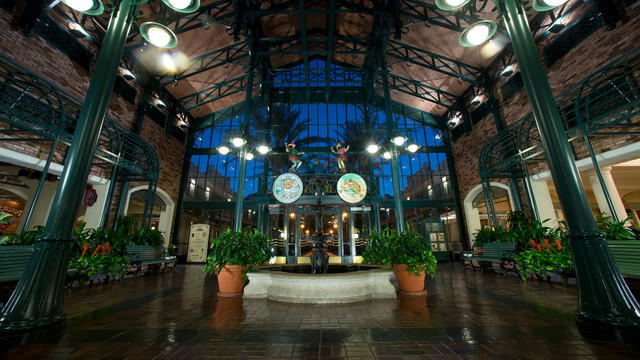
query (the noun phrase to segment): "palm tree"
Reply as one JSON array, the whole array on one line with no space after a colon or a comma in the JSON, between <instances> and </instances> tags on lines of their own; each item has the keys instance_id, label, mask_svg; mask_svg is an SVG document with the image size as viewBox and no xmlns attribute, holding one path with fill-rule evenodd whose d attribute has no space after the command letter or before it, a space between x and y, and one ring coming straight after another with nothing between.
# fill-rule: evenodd
<instances>
[{"instance_id":1,"label":"palm tree","mask_svg":"<svg viewBox=\"0 0 640 360\"><path fill-rule=\"evenodd\" d=\"M250 125L253 137L252 140L256 143L268 143L273 147L274 151L269 157L269 161L267 169L274 174L288 171L288 156L285 151L285 143L295 143L298 149L315 143L322 142L328 143L329 139L322 137L309 135L310 123L310 119L300 120L300 108L296 109L289 106L277 105L271 107L269 111L265 108L259 109L253 112Z\"/></svg>"},{"instance_id":2,"label":"palm tree","mask_svg":"<svg viewBox=\"0 0 640 360\"><path fill-rule=\"evenodd\" d=\"M347 154L348 161L347 168L350 171L358 172L362 174L366 174L375 169L380 170L380 162L375 160L374 156L370 154L365 150L370 143L380 144L383 140L386 134L382 131L376 131L372 122L372 110L369 105L356 106L360 109L362 114L361 119L347 120L344 124L340 124L336 134L339 139L343 141L345 146L350 146L350 150Z\"/></svg>"}]
</instances>

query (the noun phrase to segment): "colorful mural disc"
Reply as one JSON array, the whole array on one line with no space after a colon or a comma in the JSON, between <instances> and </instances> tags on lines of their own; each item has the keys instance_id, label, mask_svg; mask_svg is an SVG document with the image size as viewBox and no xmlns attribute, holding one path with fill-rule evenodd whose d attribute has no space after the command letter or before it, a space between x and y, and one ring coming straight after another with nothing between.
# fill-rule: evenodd
<instances>
[{"instance_id":1,"label":"colorful mural disc","mask_svg":"<svg viewBox=\"0 0 640 360\"><path fill-rule=\"evenodd\" d=\"M367 186L363 178L357 174L351 173L347 173L340 178L337 185L337 191L340 197L345 201L349 203L355 203L359 202L365 198L367 191Z\"/></svg>"},{"instance_id":2,"label":"colorful mural disc","mask_svg":"<svg viewBox=\"0 0 640 360\"><path fill-rule=\"evenodd\" d=\"M290 203L294 202L299 199L303 191L303 183L301 179L296 175L291 173L286 173L279 176L274 182L273 187L273 191L275 198L279 201L283 203Z\"/></svg>"}]
</instances>

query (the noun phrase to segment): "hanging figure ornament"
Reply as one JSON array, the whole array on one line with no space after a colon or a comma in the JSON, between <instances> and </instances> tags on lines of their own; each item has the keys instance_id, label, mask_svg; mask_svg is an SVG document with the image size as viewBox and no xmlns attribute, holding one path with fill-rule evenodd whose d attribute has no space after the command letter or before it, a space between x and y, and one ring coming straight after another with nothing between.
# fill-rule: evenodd
<instances>
[{"instance_id":1,"label":"hanging figure ornament","mask_svg":"<svg viewBox=\"0 0 640 360\"><path fill-rule=\"evenodd\" d=\"M338 155L337 159L338 165L339 168L342 173L346 173L346 162L347 158L346 154L349 149L350 146L348 144L345 148L344 146L344 141L339 141L336 146L331 148L332 152L337 153Z\"/></svg>"},{"instance_id":2,"label":"hanging figure ornament","mask_svg":"<svg viewBox=\"0 0 640 360\"><path fill-rule=\"evenodd\" d=\"M303 152L299 153L296 149L295 147L296 147L295 143L285 143L286 149L286 151L289 155L289 161L293 163L289 169L289 172L293 173L297 172L299 168L302 164L302 162L299 157L299 156L304 154Z\"/></svg>"}]
</instances>

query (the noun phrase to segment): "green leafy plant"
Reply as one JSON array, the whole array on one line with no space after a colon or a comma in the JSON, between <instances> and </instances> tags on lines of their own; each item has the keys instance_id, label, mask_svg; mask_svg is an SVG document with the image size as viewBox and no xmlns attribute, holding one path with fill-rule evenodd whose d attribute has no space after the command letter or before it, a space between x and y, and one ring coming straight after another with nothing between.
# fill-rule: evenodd
<instances>
[{"instance_id":1,"label":"green leafy plant","mask_svg":"<svg viewBox=\"0 0 640 360\"><path fill-rule=\"evenodd\" d=\"M80 256L74 259L70 260L68 267L71 269L78 269L78 277L86 279L94 275L105 274L111 278L122 277L126 272L129 266L129 260L125 257L112 253L110 243L100 244L95 247L86 242L82 248Z\"/></svg>"},{"instance_id":2,"label":"green leafy plant","mask_svg":"<svg viewBox=\"0 0 640 360\"><path fill-rule=\"evenodd\" d=\"M237 265L244 268L243 273L253 270L256 265L260 265L269 260L272 256L272 239L268 234L247 228L239 231L234 231L228 229L212 242L206 262L203 270L205 274L219 274L224 265Z\"/></svg>"},{"instance_id":3,"label":"green leafy plant","mask_svg":"<svg viewBox=\"0 0 640 360\"><path fill-rule=\"evenodd\" d=\"M162 234L162 232L156 229L140 228L132 233L130 237L132 242L137 245L141 245L158 246L162 245L164 241L164 237Z\"/></svg>"},{"instance_id":4,"label":"green leafy plant","mask_svg":"<svg viewBox=\"0 0 640 360\"><path fill-rule=\"evenodd\" d=\"M512 233L508 231L508 230L501 226L497 226L493 227L484 226L474 232L474 241L483 243L494 242L508 242L512 241Z\"/></svg>"},{"instance_id":5,"label":"green leafy plant","mask_svg":"<svg viewBox=\"0 0 640 360\"><path fill-rule=\"evenodd\" d=\"M634 232L629 224L632 217L631 215L625 219L618 222L614 221L611 217L605 215L601 215L596 218L596 222L598 227L606 236L606 240L635 240L639 239Z\"/></svg>"},{"instance_id":6,"label":"green leafy plant","mask_svg":"<svg viewBox=\"0 0 640 360\"><path fill-rule=\"evenodd\" d=\"M546 276L548 271L552 271L560 274L566 276L573 274L573 261L571 252L564 236L552 240L544 239L540 242L532 239L529 242L529 247L521 251L515 256L515 260L520 269L523 279L526 279L526 276L535 274L543 277Z\"/></svg>"},{"instance_id":7,"label":"green leafy plant","mask_svg":"<svg viewBox=\"0 0 640 360\"><path fill-rule=\"evenodd\" d=\"M423 271L433 279L436 270L437 264L435 257L431 252L423 237L416 233L411 232L409 224L406 225L409 230L401 233L393 232L388 228L379 233L373 228L363 254L363 258L364 262L374 264L383 264L390 267L394 265L406 264L408 272L412 274L417 275Z\"/></svg>"},{"instance_id":8,"label":"green leafy plant","mask_svg":"<svg viewBox=\"0 0 640 360\"><path fill-rule=\"evenodd\" d=\"M0 245L23 245L21 246L29 245L33 245L38 237L44 232L44 226L36 226L34 230L27 231L17 234L12 234L4 236L0 239Z\"/></svg>"}]
</instances>

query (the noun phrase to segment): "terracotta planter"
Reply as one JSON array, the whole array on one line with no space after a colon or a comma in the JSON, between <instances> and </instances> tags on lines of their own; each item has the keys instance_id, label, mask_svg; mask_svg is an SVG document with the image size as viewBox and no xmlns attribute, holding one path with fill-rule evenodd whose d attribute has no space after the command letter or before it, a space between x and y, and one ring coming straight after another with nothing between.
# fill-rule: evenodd
<instances>
[{"instance_id":1,"label":"terracotta planter","mask_svg":"<svg viewBox=\"0 0 640 360\"><path fill-rule=\"evenodd\" d=\"M408 272L406 264L401 264L399 265L394 265L394 270L400 289L400 293L406 295L426 295L424 288L425 279L426 275L423 270L420 275L414 275Z\"/></svg>"},{"instance_id":2,"label":"terracotta planter","mask_svg":"<svg viewBox=\"0 0 640 360\"><path fill-rule=\"evenodd\" d=\"M219 291L218 296L233 297L238 297L242 296L242 292L245 285L243 281L246 275L242 274L243 267L236 265L224 265L222 271L217 275L218 281Z\"/></svg>"}]
</instances>

